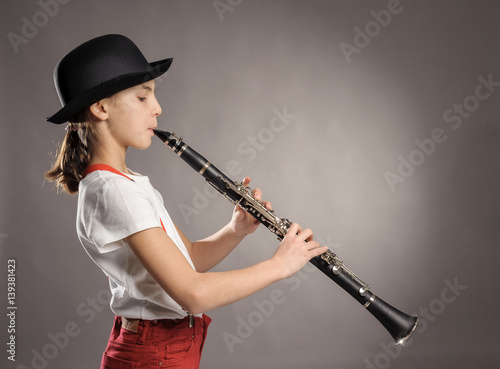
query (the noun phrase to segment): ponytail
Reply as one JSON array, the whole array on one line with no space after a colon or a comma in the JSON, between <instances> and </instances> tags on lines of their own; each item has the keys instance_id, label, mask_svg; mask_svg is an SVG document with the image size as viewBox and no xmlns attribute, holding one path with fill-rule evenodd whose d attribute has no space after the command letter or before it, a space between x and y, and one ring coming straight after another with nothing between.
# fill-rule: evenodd
<instances>
[{"instance_id":1,"label":"ponytail","mask_svg":"<svg viewBox=\"0 0 500 369\"><path fill-rule=\"evenodd\" d=\"M86 109L71 119L67 129L66 135L60 147L59 152L51 169L45 173L45 178L56 183L57 187L70 194L76 194L85 169L86 169L91 159L92 151L97 139L97 130L96 126L97 120L94 115L90 112L90 109Z\"/></svg>"}]
</instances>

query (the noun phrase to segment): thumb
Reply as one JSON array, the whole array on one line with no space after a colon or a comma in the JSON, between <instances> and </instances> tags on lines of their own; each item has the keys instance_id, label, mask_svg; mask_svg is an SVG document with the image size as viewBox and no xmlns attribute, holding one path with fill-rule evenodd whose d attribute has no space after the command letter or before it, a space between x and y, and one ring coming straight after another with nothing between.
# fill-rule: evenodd
<instances>
[{"instance_id":1,"label":"thumb","mask_svg":"<svg viewBox=\"0 0 500 369\"><path fill-rule=\"evenodd\" d=\"M246 216L245 212L240 206L236 205L234 211L234 217L235 221L239 222L240 221L244 220Z\"/></svg>"}]
</instances>

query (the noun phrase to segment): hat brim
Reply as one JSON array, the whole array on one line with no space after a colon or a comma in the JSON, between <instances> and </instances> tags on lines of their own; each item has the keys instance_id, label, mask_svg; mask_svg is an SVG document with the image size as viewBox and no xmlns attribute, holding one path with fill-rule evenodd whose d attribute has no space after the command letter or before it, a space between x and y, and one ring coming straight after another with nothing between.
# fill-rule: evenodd
<instances>
[{"instance_id":1,"label":"hat brim","mask_svg":"<svg viewBox=\"0 0 500 369\"><path fill-rule=\"evenodd\" d=\"M61 109L55 114L45 119L49 122L57 124L61 124L66 122L77 114L96 102L112 95L118 92L151 80L160 76L168 70L174 58L168 58L162 60L150 63L148 68L139 72L123 75L102 83L70 101Z\"/></svg>"}]
</instances>

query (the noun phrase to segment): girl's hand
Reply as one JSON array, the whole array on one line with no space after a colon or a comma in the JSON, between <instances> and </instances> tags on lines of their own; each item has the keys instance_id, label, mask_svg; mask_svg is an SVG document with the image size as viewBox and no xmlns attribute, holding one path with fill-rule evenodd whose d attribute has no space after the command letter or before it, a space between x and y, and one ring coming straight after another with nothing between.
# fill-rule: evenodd
<instances>
[{"instance_id":1,"label":"girl's hand","mask_svg":"<svg viewBox=\"0 0 500 369\"><path fill-rule=\"evenodd\" d=\"M282 272L284 278L288 278L297 272L312 258L320 255L327 251L327 246L321 246L318 242L313 240L313 232L309 229L302 230L300 225L296 223L292 223L287 233L272 258L273 260L277 262L278 267Z\"/></svg>"},{"instance_id":2,"label":"girl's hand","mask_svg":"<svg viewBox=\"0 0 500 369\"><path fill-rule=\"evenodd\" d=\"M251 215L237 205L234 210L230 224L235 233L239 235L245 236L249 234L254 232L259 226L260 222ZM262 195L261 189L257 188L252 191L252 195L259 201L261 201ZM245 177L242 182L244 186L248 186L251 180L251 177ZM271 202L264 201L265 207L271 211Z\"/></svg>"}]
</instances>

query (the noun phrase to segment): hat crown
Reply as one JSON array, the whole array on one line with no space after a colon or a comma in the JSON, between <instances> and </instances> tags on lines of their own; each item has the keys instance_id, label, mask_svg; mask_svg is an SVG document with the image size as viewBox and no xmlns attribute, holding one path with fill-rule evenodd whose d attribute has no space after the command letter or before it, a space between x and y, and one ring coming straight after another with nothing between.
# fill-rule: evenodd
<instances>
[{"instance_id":1,"label":"hat crown","mask_svg":"<svg viewBox=\"0 0 500 369\"><path fill-rule=\"evenodd\" d=\"M73 50L60 60L54 71L54 80L59 98L63 106L75 98L94 88L98 87L99 85L119 78L123 76L141 72L150 67L146 59L139 49L131 40L124 36L120 35L104 35L86 42Z\"/></svg>"},{"instance_id":2,"label":"hat crown","mask_svg":"<svg viewBox=\"0 0 500 369\"><path fill-rule=\"evenodd\" d=\"M47 118L47 121L57 124L63 123L73 118L77 114L98 101L126 89L158 77L168 70L173 59L169 58L149 63L136 45L125 36L114 34L97 37L84 43L71 51L58 62L54 71L54 82L62 107L58 112Z\"/></svg>"}]
</instances>

